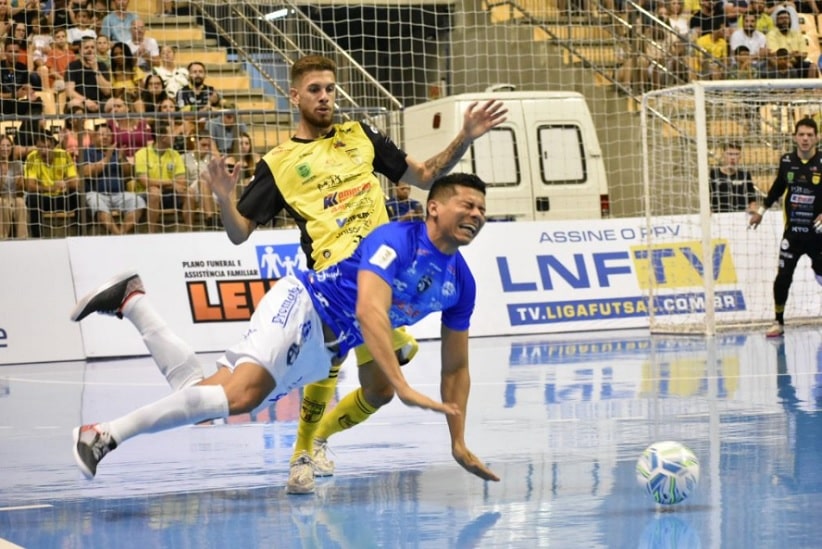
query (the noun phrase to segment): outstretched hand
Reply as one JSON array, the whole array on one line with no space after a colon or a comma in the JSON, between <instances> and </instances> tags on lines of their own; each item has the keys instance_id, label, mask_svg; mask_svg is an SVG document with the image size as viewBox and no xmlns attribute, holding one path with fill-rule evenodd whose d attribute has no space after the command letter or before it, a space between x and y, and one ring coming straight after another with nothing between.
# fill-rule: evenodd
<instances>
[{"instance_id":1,"label":"outstretched hand","mask_svg":"<svg viewBox=\"0 0 822 549\"><path fill-rule=\"evenodd\" d=\"M241 170L234 169L232 173L228 171L225 164L225 157L212 159L208 164L207 171L210 185L212 190L218 197L222 201L230 197L238 182Z\"/></svg>"},{"instance_id":2,"label":"outstretched hand","mask_svg":"<svg viewBox=\"0 0 822 549\"><path fill-rule=\"evenodd\" d=\"M473 140L479 138L491 129L506 121L506 115L508 110L501 101L492 99L486 102L481 105L477 102L473 102L469 105L464 114L464 118L463 129L467 137Z\"/></svg>"},{"instance_id":3,"label":"outstretched hand","mask_svg":"<svg viewBox=\"0 0 822 549\"><path fill-rule=\"evenodd\" d=\"M467 471L485 480L500 481L499 477L483 464L482 461L465 447L453 448L452 454L455 460Z\"/></svg>"},{"instance_id":4,"label":"outstretched hand","mask_svg":"<svg viewBox=\"0 0 822 549\"><path fill-rule=\"evenodd\" d=\"M749 220L749 228L756 229L760 224L762 220L762 215L755 211L750 213Z\"/></svg>"},{"instance_id":5,"label":"outstretched hand","mask_svg":"<svg viewBox=\"0 0 822 549\"><path fill-rule=\"evenodd\" d=\"M449 416L456 416L461 413L459 407L454 403L442 403L434 400L415 390L409 386L406 386L402 389L395 390L397 397L407 406L412 407L416 407L442 413Z\"/></svg>"}]
</instances>

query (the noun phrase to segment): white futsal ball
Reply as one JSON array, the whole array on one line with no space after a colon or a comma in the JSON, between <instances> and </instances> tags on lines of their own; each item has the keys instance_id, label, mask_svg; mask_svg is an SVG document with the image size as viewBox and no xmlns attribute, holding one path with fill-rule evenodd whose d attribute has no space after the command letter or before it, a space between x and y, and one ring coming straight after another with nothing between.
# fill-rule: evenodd
<instances>
[{"instance_id":1,"label":"white futsal ball","mask_svg":"<svg viewBox=\"0 0 822 549\"><path fill-rule=\"evenodd\" d=\"M698 483L700 470L699 461L690 449L678 442L672 441L655 442L643 451L636 464L637 481L653 498L656 503L665 505L676 504L686 499L695 489Z\"/></svg>"}]
</instances>

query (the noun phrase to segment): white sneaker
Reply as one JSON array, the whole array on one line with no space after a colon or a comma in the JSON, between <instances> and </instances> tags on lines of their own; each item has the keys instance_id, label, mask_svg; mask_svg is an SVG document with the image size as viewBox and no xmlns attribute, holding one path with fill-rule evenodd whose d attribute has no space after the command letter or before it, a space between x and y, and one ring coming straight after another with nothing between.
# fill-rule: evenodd
<instances>
[{"instance_id":1,"label":"white sneaker","mask_svg":"<svg viewBox=\"0 0 822 549\"><path fill-rule=\"evenodd\" d=\"M314 446L313 456L314 468L314 475L318 477L324 477L333 476L335 467L334 462L328 459L327 455L328 449L327 444L327 440L323 440L315 439L313 444Z\"/></svg>"},{"instance_id":2,"label":"white sneaker","mask_svg":"<svg viewBox=\"0 0 822 549\"><path fill-rule=\"evenodd\" d=\"M315 488L314 473L314 464L307 452L302 451L295 460L291 461L289 475L286 488L287 494L309 494L313 493Z\"/></svg>"},{"instance_id":3,"label":"white sneaker","mask_svg":"<svg viewBox=\"0 0 822 549\"><path fill-rule=\"evenodd\" d=\"M778 322L774 322L768 329L765 333L766 337L771 338L775 338L784 336L784 326Z\"/></svg>"}]
</instances>

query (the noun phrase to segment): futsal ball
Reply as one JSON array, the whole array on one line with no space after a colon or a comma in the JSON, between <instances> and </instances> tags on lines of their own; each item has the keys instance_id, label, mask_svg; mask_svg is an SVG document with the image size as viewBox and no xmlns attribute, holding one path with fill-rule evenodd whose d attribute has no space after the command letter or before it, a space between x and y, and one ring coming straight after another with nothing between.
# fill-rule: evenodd
<instances>
[{"instance_id":1,"label":"futsal ball","mask_svg":"<svg viewBox=\"0 0 822 549\"><path fill-rule=\"evenodd\" d=\"M656 503L664 505L677 504L686 499L696 488L699 478L700 467L698 460L691 450L679 442L671 441L655 442L643 451L636 464L637 481L652 497Z\"/></svg>"}]
</instances>

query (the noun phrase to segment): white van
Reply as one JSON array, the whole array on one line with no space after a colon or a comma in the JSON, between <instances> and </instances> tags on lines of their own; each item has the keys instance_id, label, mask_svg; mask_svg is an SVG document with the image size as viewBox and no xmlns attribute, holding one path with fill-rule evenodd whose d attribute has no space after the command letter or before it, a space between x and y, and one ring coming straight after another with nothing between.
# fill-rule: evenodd
<instances>
[{"instance_id":1,"label":"white van","mask_svg":"<svg viewBox=\"0 0 822 549\"><path fill-rule=\"evenodd\" d=\"M590 113L583 95L572 92L513 92L469 93L452 96L407 108L404 113L403 148L412 156L421 160L429 158L443 149L452 141L462 125L464 112L471 102L497 99L504 102L508 110L507 121L476 141L454 170L475 173L488 184L486 205L489 220L519 220L588 219L609 217L610 209L607 180L599 143ZM414 198L424 200L424 192L414 189Z\"/></svg>"}]
</instances>

